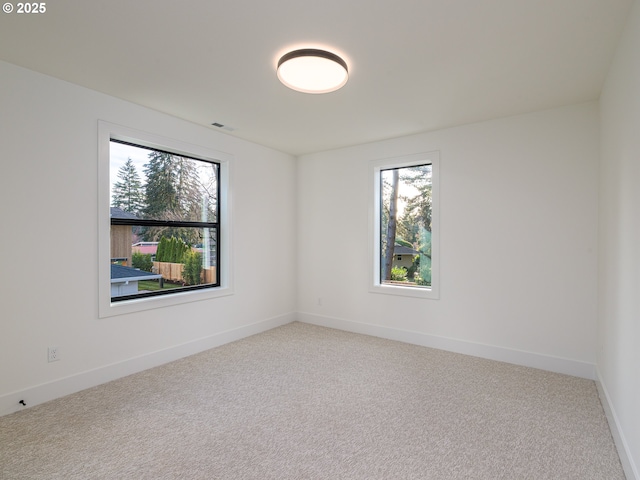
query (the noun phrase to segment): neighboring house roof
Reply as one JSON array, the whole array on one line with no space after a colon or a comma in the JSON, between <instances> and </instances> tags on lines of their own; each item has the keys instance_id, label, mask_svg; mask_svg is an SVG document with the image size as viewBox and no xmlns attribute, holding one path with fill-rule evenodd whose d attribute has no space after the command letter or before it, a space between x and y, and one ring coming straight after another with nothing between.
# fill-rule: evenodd
<instances>
[{"instance_id":1,"label":"neighboring house roof","mask_svg":"<svg viewBox=\"0 0 640 480\"><path fill-rule=\"evenodd\" d=\"M135 281L157 279L162 278L162 275L144 271L126 266L111 264L111 283L116 283L128 281Z\"/></svg>"},{"instance_id":2,"label":"neighboring house roof","mask_svg":"<svg viewBox=\"0 0 640 480\"><path fill-rule=\"evenodd\" d=\"M118 207L110 207L110 217L112 218L127 219L138 219L138 217L134 214L126 211Z\"/></svg>"},{"instance_id":3,"label":"neighboring house roof","mask_svg":"<svg viewBox=\"0 0 640 480\"><path fill-rule=\"evenodd\" d=\"M394 249L394 255L417 255L421 252L415 250L412 248L405 246L395 244Z\"/></svg>"},{"instance_id":4,"label":"neighboring house roof","mask_svg":"<svg viewBox=\"0 0 640 480\"><path fill-rule=\"evenodd\" d=\"M156 254L158 246L158 242L136 242L132 247L133 251L143 254L152 254L152 255Z\"/></svg>"}]
</instances>

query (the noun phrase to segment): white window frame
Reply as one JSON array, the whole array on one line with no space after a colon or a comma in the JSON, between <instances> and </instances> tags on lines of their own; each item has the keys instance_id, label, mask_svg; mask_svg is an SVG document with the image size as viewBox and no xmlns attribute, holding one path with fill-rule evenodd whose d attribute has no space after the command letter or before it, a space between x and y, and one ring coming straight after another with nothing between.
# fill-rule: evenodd
<instances>
[{"instance_id":1,"label":"white window frame","mask_svg":"<svg viewBox=\"0 0 640 480\"><path fill-rule=\"evenodd\" d=\"M369 248L370 268L369 279L370 277L369 292L376 293L428 299L439 299L440 268L439 217L439 197L440 153L435 151L398 157L382 159L370 162L369 171L370 181ZM380 181L381 171L385 170L424 165L429 163L432 167L432 254L431 263L432 283L431 287L392 285L380 283L380 264L381 260L380 241L381 228L380 221L381 196Z\"/></svg>"},{"instance_id":2,"label":"white window frame","mask_svg":"<svg viewBox=\"0 0 640 480\"><path fill-rule=\"evenodd\" d=\"M207 300L233 294L233 282L231 228L231 194L230 181L233 156L223 152L104 121L98 121L98 233L99 237L98 254L98 300L99 317L103 318L198 301ZM215 162L220 165L220 196L219 200L220 210L220 256L219 260L220 286L192 291L179 292L174 294L112 302L110 284L110 234L111 228L110 213L110 143L112 139L123 141L154 149L164 150L191 157Z\"/></svg>"}]
</instances>

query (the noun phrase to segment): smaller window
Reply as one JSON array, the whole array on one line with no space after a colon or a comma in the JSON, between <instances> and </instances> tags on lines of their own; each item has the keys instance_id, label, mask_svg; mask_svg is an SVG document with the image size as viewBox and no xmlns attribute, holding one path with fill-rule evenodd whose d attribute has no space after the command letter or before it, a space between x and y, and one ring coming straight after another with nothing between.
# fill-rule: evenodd
<instances>
[{"instance_id":1,"label":"smaller window","mask_svg":"<svg viewBox=\"0 0 640 480\"><path fill-rule=\"evenodd\" d=\"M438 153L432 152L395 159L372 162L373 192L372 198L373 206L372 246L373 258L371 292L428 298L438 298L438 206L437 202L438 186Z\"/></svg>"}]
</instances>

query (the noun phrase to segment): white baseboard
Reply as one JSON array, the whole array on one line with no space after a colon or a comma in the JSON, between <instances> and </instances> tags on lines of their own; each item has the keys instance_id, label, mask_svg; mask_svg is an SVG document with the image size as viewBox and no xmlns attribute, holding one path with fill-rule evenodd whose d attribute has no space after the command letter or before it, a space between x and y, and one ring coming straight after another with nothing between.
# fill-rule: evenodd
<instances>
[{"instance_id":1,"label":"white baseboard","mask_svg":"<svg viewBox=\"0 0 640 480\"><path fill-rule=\"evenodd\" d=\"M478 357L565 374L592 380L596 380L595 365L590 363L529 352L471 342L382 326L369 324L331 317L299 312L298 320L302 322L399 341L412 344L449 351Z\"/></svg>"},{"instance_id":2,"label":"white baseboard","mask_svg":"<svg viewBox=\"0 0 640 480\"><path fill-rule=\"evenodd\" d=\"M18 391L0 396L0 416L12 413L25 408L18 403L21 399L25 401L27 408L86 389L185 357L284 325L294 321L298 318L295 313L290 313L233 329L225 331L200 339L95 369L90 370Z\"/></svg>"},{"instance_id":3,"label":"white baseboard","mask_svg":"<svg viewBox=\"0 0 640 480\"><path fill-rule=\"evenodd\" d=\"M626 476L627 480L640 480L640 475L638 467L635 464L629 447L620 424L606 387L602 379L599 371L597 371L597 376L596 383L600 399L603 406L618 453L622 465Z\"/></svg>"},{"instance_id":4,"label":"white baseboard","mask_svg":"<svg viewBox=\"0 0 640 480\"><path fill-rule=\"evenodd\" d=\"M211 336L95 369L0 396L0 416L15 412L24 408L17 403L22 399L30 407L157 366L271 329L298 320L302 322L409 343L464 354L596 380L595 366L588 363L505 348L480 344L393 328L368 324L331 317L299 312L287 314L215 334Z\"/></svg>"}]
</instances>

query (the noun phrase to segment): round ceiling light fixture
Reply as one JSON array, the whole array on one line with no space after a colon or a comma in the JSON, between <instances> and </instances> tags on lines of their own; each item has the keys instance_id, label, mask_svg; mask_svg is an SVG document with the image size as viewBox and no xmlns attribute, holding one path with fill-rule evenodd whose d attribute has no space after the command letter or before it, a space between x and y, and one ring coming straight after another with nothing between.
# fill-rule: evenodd
<instances>
[{"instance_id":1,"label":"round ceiling light fixture","mask_svg":"<svg viewBox=\"0 0 640 480\"><path fill-rule=\"evenodd\" d=\"M345 85L348 79L348 68L346 62L337 55L327 51L318 49L299 49L283 55L278 62L277 75L280 81L286 86L294 90L305 93L318 94L333 92Z\"/></svg>"}]
</instances>

